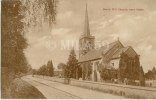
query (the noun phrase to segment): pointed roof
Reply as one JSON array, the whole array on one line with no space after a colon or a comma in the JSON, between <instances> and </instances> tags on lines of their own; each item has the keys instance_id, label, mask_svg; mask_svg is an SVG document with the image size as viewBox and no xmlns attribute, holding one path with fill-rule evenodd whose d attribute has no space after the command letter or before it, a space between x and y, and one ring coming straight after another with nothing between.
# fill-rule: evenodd
<instances>
[{"instance_id":1,"label":"pointed roof","mask_svg":"<svg viewBox=\"0 0 156 100\"><path fill-rule=\"evenodd\" d=\"M122 53L124 53L128 55L128 57L132 57L133 58L137 55L138 55L135 51L131 46L127 46L127 47L122 48L118 50L118 51L113 54L112 59L119 58Z\"/></svg>"},{"instance_id":2,"label":"pointed roof","mask_svg":"<svg viewBox=\"0 0 156 100\"><path fill-rule=\"evenodd\" d=\"M89 21L88 14L87 5L86 3L86 8L85 17L84 28L83 35L88 36L90 36L90 32Z\"/></svg>"},{"instance_id":3,"label":"pointed roof","mask_svg":"<svg viewBox=\"0 0 156 100\"><path fill-rule=\"evenodd\" d=\"M111 51L111 47L112 49L115 45L120 44L124 47L121 43L120 41L116 41L114 42L113 42L107 45L103 46L98 49L93 49L87 53L83 56L82 55L79 59L79 63L81 62L92 61L90 60L101 59L102 57L102 53L104 56L107 52ZM112 52L111 54L113 54Z\"/></svg>"}]
</instances>

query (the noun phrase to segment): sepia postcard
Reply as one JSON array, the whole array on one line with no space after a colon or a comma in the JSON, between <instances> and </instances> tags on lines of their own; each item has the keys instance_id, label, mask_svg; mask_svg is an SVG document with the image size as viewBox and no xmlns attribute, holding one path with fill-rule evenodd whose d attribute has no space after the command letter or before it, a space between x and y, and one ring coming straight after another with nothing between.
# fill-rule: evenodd
<instances>
[{"instance_id":1,"label":"sepia postcard","mask_svg":"<svg viewBox=\"0 0 156 100\"><path fill-rule=\"evenodd\" d=\"M1 0L1 98L4 99L156 99L156 0Z\"/></svg>"}]
</instances>

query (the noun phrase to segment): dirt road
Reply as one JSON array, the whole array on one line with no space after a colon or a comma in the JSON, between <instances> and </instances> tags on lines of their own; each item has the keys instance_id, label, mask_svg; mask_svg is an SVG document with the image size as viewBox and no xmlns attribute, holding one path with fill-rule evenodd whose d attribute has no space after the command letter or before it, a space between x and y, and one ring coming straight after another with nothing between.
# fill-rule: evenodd
<instances>
[{"instance_id":1,"label":"dirt road","mask_svg":"<svg viewBox=\"0 0 156 100\"><path fill-rule=\"evenodd\" d=\"M113 98L120 99L125 97L117 96L110 94L100 92L87 89L81 88L82 87L77 87L69 85L66 85L61 83L55 82L48 80L35 77L27 76L21 78L38 89L46 98L51 99L63 99L61 98L67 99L71 99L69 98L74 99L74 98L81 99L79 98L89 99L106 99L104 98L110 99L108 98L115 99Z\"/></svg>"}]
</instances>

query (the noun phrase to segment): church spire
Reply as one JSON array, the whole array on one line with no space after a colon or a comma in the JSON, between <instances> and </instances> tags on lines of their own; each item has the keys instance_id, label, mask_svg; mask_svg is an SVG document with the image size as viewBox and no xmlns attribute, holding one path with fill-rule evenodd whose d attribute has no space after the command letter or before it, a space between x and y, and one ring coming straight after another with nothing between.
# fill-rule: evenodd
<instances>
[{"instance_id":1,"label":"church spire","mask_svg":"<svg viewBox=\"0 0 156 100\"><path fill-rule=\"evenodd\" d=\"M86 2L86 6L85 19L84 26L84 30L83 34L86 36L90 36L90 29L89 24L88 13L87 8L87 4Z\"/></svg>"}]
</instances>

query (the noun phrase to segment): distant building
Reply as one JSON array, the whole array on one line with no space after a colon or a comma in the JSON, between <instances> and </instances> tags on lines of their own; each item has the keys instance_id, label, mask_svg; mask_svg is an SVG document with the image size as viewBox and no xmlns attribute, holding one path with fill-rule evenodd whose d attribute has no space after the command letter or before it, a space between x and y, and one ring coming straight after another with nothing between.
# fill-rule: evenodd
<instances>
[{"instance_id":1,"label":"distant building","mask_svg":"<svg viewBox=\"0 0 156 100\"><path fill-rule=\"evenodd\" d=\"M125 47L120 41L119 39L116 41L107 45L100 47L102 48L96 49L95 48L95 37L90 34L89 20L88 18L87 5L86 7L85 20L83 34L80 36L79 41L79 65L81 66L82 70L82 77L84 80L89 79L95 81L99 81L100 79L100 73L99 68L100 64L103 64L103 67L110 69L113 68L118 69L119 67L119 63L121 58L121 54L123 53L129 55L127 56L133 58L138 57L139 59L139 56L131 46L129 46ZM89 67L91 70L90 75L87 71L86 73L86 67ZM134 59L133 61L135 62ZM124 65L124 62L123 63Z\"/></svg>"}]
</instances>

